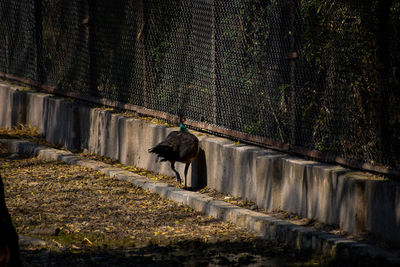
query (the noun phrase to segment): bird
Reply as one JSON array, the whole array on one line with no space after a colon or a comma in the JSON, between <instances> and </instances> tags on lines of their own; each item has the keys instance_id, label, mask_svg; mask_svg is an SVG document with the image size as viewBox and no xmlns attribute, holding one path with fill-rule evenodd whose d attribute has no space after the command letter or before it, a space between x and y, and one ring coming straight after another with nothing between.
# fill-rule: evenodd
<instances>
[{"instance_id":1,"label":"bird","mask_svg":"<svg viewBox=\"0 0 400 267\"><path fill-rule=\"evenodd\" d=\"M184 173L185 178L184 187L186 190L187 186L187 174L189 167L191 163L197 156L199 152L199 141L197 137L188 131L188 130L184 124L184 120L183 117L180 117L180 124L179 131L173 131L161 142L155 146L149 149L149 153L153 153L157 154L157 158L161 158L161 162L165 161L169 161L171 165L171 169L175 172L177 181L180 183L182 182L179 172L175 168L175 162L186 163Z\"/></svg>"}]
</instances>

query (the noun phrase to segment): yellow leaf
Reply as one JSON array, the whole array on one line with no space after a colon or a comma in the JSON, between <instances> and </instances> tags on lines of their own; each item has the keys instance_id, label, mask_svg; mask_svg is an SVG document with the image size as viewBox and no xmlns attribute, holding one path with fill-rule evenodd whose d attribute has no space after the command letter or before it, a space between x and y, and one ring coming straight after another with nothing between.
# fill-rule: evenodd
<instances>
[{"instance_id":1,"label":"yellow leaf","mask_svg":"<svg viewBox=\"0 0 400 267\"><path fill-rule=\"evenodd\" d=\"M92 246L93 246L93 244L89 239L85 237L83 240L84 242Z\"/></svg>"}]
</instances>

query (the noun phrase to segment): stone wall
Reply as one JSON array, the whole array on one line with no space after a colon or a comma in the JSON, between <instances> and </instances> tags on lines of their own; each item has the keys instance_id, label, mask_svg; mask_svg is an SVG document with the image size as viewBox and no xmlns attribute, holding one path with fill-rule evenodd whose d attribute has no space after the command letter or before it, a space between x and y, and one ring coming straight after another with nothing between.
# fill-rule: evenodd
<instances>
[{"instance_id":1,"label":"stone wall","mask_svg":"<svg viewBox=\"0 0 400 267\"><path fill-rule=\"evenodd\" d=\"M249 145L237 145L231 140L195 132L200 140L201 151L199 156L189 169L188 185L194 187L206 185L221 192L244 198L256 202L258 206L270 210L282 210L331 224L339 225L341 229L351 233L368 232L400 245L400 182L378 179L372 175L340 167L297 158L280 152ZM155 155L148 153L148 149L164 139L169 132L177 129L154 123L148 119L128 118L103 108L94 108L81 102L72 101L51 95L29 91L18 90L18 86L11 86L4 82L0 84L0 127L10 127L20 122L36 126L49 142L60 145L72 151L85 149L92 153L115 159L126 165L132 165L167 175L174 176L168 163L157 162ZM177 164L177 169L183 176L184 164Z\"/></svg>"}]
</instances>

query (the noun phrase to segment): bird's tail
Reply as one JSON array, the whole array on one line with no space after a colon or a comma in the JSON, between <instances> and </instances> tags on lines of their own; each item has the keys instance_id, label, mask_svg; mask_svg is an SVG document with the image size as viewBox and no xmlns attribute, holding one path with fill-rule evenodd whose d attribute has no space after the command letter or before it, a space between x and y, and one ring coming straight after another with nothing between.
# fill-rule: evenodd
<instances>
[{"instance_id":1,"label":"bird's tail","mask_svg":"<svg viewBox=\"0 0 400 267\"><path fill-rule=\"evenodd\" d=\"M160 160L162 161L167 161L168 159L171 155L172 151L171 147L168 146L158 145L148 150L150 154L151 153L157 154L158 157L163 159Z\"/></svg>"}]
</instances>

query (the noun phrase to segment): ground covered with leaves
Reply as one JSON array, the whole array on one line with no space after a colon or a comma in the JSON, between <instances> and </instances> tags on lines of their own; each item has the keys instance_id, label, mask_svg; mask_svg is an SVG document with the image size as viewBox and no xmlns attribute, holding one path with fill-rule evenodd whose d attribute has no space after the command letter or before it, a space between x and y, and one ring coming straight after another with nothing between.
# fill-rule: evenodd
<instances>
[{"instance_id":1,"label":"ground covered with leaves","mask_svg":"<svg viewBox=\"0 0 400 267\"><path fill-rule=\"evenodd\" d=\"M217 266L221 265L242 266L246 265L263 266L285 266L314 264L302 255L283 247L277 247L266 241L258 238L254 234L227 222L205 216L185 206L167 200L134 186L128 182L120 181L84 167L68 165L62 162L44 161L33 157L10 154L0 143L0 172L5 184L6 201L15 226L24 243L21 247L23 260L27 266L157 266L161 265L172 266Z\"/></svg>"}]
</instances>

